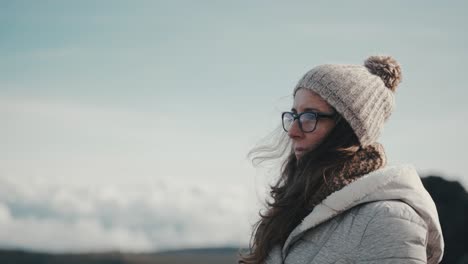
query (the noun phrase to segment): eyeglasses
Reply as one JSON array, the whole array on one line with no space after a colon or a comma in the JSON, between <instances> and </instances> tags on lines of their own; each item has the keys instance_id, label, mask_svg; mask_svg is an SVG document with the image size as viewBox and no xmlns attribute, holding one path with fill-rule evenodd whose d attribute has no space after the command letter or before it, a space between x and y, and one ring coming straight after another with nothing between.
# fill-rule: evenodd
<instances>
[{"instance_id":1,"label":"eyeglasses","mask_svg":"<svg viewBox=\"0 0 468 264\"><path fill-rule=\"evenodd\" d=\"M316 128L319 118L329 118L334 119L336 113L331 114L327 114L314 112L303 112L299 114L291 112L282 112L282 125L285 132L288 132L297 118L299 127L302 132L307 133L313 132Z\"/></svg>"}]
</instances>

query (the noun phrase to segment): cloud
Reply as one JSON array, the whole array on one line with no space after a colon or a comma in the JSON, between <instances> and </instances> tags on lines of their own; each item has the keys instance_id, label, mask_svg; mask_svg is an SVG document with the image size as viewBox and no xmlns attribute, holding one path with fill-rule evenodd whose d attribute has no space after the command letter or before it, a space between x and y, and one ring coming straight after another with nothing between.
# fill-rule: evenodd
<instances>
[{"instance_id":1,"label":"cloud","mask_svg":"<svg viewBox=\"0 0 468 264\"><path fill-rule=\"evenodd\" d=\"M132 251L151 250L153 247L151 241L140 231L134 231L119 227L108 229L104 228L96 219L86 219L82 218L72 222L62 221L61 219L49 218L37 218L33 217L23 218L19 218L12 216L5 205L0 205L0 221L1 225L0 230L0 245L3 247L23 248L37 250L42 250L56 252L65 251L69 252L82 251L89 251L112 250L118 249Z\"/></svg>"},{"instance_id":2,"label":"cloud","mask_svg":"<svg viewBox=\"0 0 468 264\"><path fill-rule=\"evenodd\" d=\"M163 250L168 248L247 244L256 204L250 184L245 153L239 146L239 142L226 141L220 136L207 135L199 124L184 123L170 115L152 112L139 112L124 108L98 107L48 99L9 97L0 97L0 117L7 122L0 132L0 142L5 151L0 156L0 247L15 247L56 252L113 250L134 251ZM181 129L181 125L193 128L189 131Z\"/></svg>"},{"instance_id":3,"label":"cloud","mask_svg":"<svg viewBox=\"0 0 468 264\"><path fill-rule=\"evenodd\" d=\"M253 213L252 201L246 189L241 186L218 186L205 182L196 184L179 181L167 181L155 180L153 185L128 186L106 185L85 188L71 185L67 185L2 177L0 181L0 247L16 247L43 251L64 252L100 251L105 250L140 251L160 250L174 248L247 244L250 233L249 218Z\"/></svg>"}]
</instances>

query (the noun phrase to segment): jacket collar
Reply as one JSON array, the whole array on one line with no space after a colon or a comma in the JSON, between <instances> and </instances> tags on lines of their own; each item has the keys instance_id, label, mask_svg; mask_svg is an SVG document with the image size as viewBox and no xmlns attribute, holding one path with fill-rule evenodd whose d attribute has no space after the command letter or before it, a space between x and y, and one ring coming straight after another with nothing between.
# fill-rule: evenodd
<instances>
[{"instance_id":1,"label":"jacket collar","mask_svg":"<svg viewBox=\"0 0 468 264\"><path fill-rule=\"evenodd\" d=\"M374 201L399 199L412 206L423 218L429 222L429 228L432 228L437 234L441 234L441 230L436 209L432 199L423 186L421 181L415 169L412 165L396 165L392 166L387 166L366 174L338 191L331 194L315 207L311 213L305 217L299 225L291 232L282 249L282 255L285 256L291 245L306 231L326 221L343 212L363 203Z\"/></svg>"}]
</instances>

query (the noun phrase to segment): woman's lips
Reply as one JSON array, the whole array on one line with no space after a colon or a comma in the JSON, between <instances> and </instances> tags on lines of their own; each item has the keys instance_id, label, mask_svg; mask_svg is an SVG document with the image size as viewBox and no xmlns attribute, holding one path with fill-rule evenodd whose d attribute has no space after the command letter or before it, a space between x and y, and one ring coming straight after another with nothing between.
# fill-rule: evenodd
<instances>
[{"instance_id":1,"label":"woman's lips","mask_svg":"<svg viewBox=\"0 0 468 264\"><path fill-rule=\"evenodd\" d=\"M297 154L301 154L307 150L304 148L298 147L294 149L296 154L297 156Z\"/></svg>"}]
</instances>

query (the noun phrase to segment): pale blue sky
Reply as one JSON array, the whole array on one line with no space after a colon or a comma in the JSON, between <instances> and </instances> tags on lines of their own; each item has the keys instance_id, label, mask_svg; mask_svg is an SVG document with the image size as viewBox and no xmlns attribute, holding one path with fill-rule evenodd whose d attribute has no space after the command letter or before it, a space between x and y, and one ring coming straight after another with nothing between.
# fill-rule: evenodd
<instances>
[{"instance_id":1,"label":"pale blue sky","mask_svg":"<svg viewBox=\"0 0 468 264\"><path fill-rule=\"evenodd\" d=\"M258 199L262 199L266 178L263 172L253 169L245 157L249 149L278 124L280 112L290 107L292 88L303 73L316 65L324 63L361 63L372 54L392 54L402 65L404 79L397 92L395 110L381 137L391 162L413 163L421 172L437 172L451 179L459 179L468 187L468 175L465 171L468 126L466 122L467 106L466 64L468 60L467 5L464 1L294 1L76 1L0 1L0 117L3 122L0 128L0 180L14 186L12 194L0 196L0 218L19 230L27 230L20 208L35 208L26 201L38 194L44 202L37 208L57 208L50 218L37 216L42 221L58 221L64 203L50 203L57 199L63 202L61 189L80 194L73 187L87 190L101 186L107 196L109 185L131 198L131 192L121 186L132 185L158 189L162 183L170 195L186 184L188 189L215 183L221 188L233 188L230 197L239 197L235 215L246 219L244 224L224 236L198 244L244 242L248 240L249 224L255 219ZM117 234L102 231L98 248L136 249L123 238L133 238L131 232L122 235L119 230L127 230L128 223L115 225L122 244L111 244ZM161 248L157 241L159 230L172 230L170 224L152 228L154 237L139 237L137 249ZM95 219L96 228L100 226L101 216L81 214L95 205L90 197L89 204L74 203L74 219ZM28 241L28 232L14 245L51 250L66 250L58 245ZM178 241L171 241L170 246L198 245L193 230L206 228L200 223ZM175 232L185 225L184 208L193 208L186 198L174 217L180 219ZM226 209L234 205L200 198L200 203ZM220 230L232 215L225 214L218 222ZM210 197L210 188L204 188L200 197ZM85 250L79 240L69 246ZM81 199L66 196L65 202ZM149 210L164 209L148 206ZM50 194L48 187L58 192Z\"/></svg>"}]
</instances>

